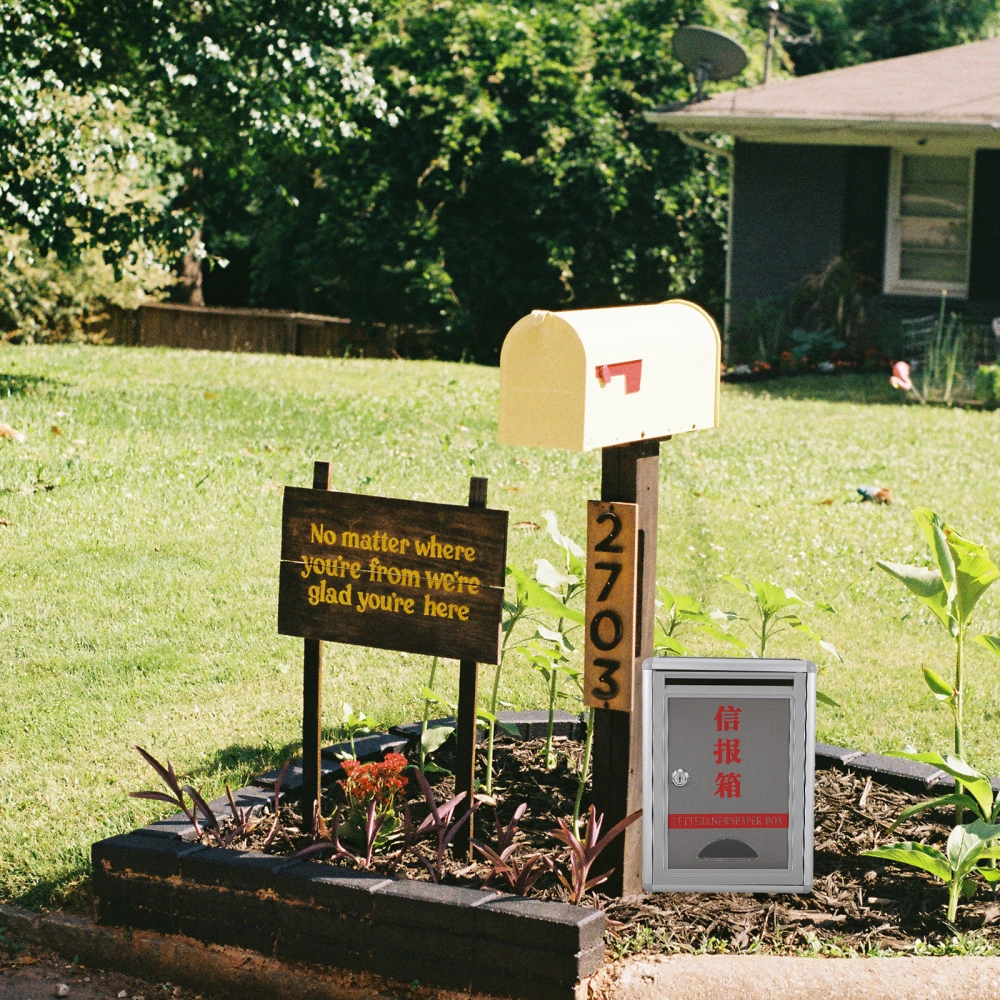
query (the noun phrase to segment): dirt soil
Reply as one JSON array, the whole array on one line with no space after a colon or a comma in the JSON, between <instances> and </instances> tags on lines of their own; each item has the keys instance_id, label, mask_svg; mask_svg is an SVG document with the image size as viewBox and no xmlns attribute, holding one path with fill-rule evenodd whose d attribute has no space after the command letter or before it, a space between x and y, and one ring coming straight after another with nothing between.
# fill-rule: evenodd
<instances>
[{"instance_id":1,"label":"dirt soil","mask_svg":"<svg viewBox=\"0 0 1000 1000\"><path fill-rule=\"evenodd\" d=\"M961 904L957 929L945 923L946 890L925 874L861 856L863 851L898 840L924 841L943 847L954 815L949 812L927 812L905 823L890 835L888 828L899 813L918 798L851 774L822 770L816 774L814 884L813 894L647 894L620 900L591 895L589 904L605 908L616 954L645 951L747 951L784 954L846 951L910 950L918 940L930 946L950 940L957 931L977 930L991 944L1000 947L1000 899L990 887L980 886L976 897ZM518 804L526 802L529 808L519 828L517 857L543 851L555 866L539 880L533 896L564 901L568 894L555 873L567 870L567 850L551 836L559 817L572 816L583 746L574 740L556 739L558 763L551 771L542 766L543 741L517 742L503 737L496 748L495 806L485 802L476 814L475 836L495 845L495 816L506 825ZM442 880L449 884L510 889L477 854L475 861L447 856ZM425 880L430 877L425 866L412 855L392 850L375 856L370 870ZM267 850L280 855L310 845L295 807L282 807L281 820L289 838L275 837ZM232 846L260 850L273 820L268 816L248 838ZM405 790L417 823L428 811L415 780ZM453 781L449 775L435 784L438 802L453 795ZM336 786L323 803L328 817L343 798ZM434 756L440 766L450 768L454 762L444 748ZM328 863L361 869L360 860L342 859ZM485 768L485 750L480 751L480 774ZM424 855L433 857L430 843L423 843ZM592 873L602 872L599 858Z\"/></svg>"},{"instance_id":2,"label":"dirt soil","mask_svg":"<svg viewBox=\"0 0 1000 1000\"><path fill-rule=\"evenodd\" d=\"M153 983L116 973L84 967L43 948L10 940L7 934L0 933L0 999L5 1000L45 1000L62 995L70 1000L111 1000L116 997L131 1000L156 1000L160 998L180 998L184 1000L219 1000L214 994L198 993L166 982ZM69 990L59 990L63 986Z\"/></svg>"}]
</instances>

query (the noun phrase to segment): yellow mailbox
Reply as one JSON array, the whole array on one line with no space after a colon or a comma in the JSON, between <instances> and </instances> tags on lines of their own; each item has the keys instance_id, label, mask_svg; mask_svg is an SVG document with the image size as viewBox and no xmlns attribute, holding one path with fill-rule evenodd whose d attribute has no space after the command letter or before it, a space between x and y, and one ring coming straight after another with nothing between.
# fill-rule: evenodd
<instances>
[{"instance_id":1,"label":"yellow mailbox","mask_svg":"<svg viewBox=\"0 0 1000 1000\"><path fill-rule=\"evenodd\" d=\"M714 321L703 309L687 301L673 300L657 304L556 312L536 310L513 325L504 342L500 362L499 440L501 444L586 450L718 426L718 398L722 344Z\"/></svg>"}]
</instances>

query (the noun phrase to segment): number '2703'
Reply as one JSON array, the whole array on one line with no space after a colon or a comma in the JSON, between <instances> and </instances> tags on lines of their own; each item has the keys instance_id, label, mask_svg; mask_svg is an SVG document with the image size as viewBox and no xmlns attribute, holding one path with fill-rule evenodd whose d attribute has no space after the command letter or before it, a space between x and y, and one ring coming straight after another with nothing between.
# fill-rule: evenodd
<instances>
[{"instance_id":1,"label":"number '2703'","mask_svg":"<svg viewBox=\"0 0 1000 1000\"><path fill-rule=\"evenodd\" d=\"M585 703L589 706L627 711L631 709L635 641L637 549L637 507L633 504L590 500L588 507L587 582L585 649Z\"/></svg>"}]
</instances>

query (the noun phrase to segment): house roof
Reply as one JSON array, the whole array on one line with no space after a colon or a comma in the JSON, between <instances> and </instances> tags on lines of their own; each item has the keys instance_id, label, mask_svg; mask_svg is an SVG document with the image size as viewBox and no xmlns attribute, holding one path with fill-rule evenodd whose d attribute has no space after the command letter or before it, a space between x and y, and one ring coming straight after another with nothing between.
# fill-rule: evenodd
<instances>
[{"instance_id":1,"label":"house roof","mask_svg":"<svg viewBox=\"0 0 1000 1000\"><path fill-rule=\"evenodd\" d=\"M673 131L718 131L750 136L760 129L785 132L814 129L872 129L880 132L925 133L986 133L996 142L1000 135L1000 37L939 50L874 62L717 94L706 100L675 111L657 110L646 113L647 119Z\"/></svg>"}]
</instances>

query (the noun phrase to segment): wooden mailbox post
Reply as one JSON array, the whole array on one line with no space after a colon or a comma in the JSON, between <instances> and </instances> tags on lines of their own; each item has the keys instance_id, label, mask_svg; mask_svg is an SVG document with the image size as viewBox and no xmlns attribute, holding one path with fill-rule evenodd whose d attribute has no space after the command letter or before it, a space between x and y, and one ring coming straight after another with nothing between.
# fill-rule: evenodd
<instances>
[{"instance_id":1,"label":"wooden mailbox post","mask_svg":"<svg viewBox=\"0 0 1000 1000\"><path fill-rule=\"evenodd\" d=\"M585 450L602 447L601 499L588 504L587 585L584 664L585 703L595 709L591 798L607 829L642 806L642 662L653 655L660 441L680 433L718 426L721 343L715 323L702 308L679 299L654 305L560 312L537 311L522 319L510 330L501 351L500 444ZM602 855L602 869L614 868L605 891L625 895L642 892L642 825L633 823Z\"/></svg>"},{"instance_id":2,"label":"wooden mailbox post","mask_svg":"<svg viewBox=\"0 0 1000 1000\"><path fill-rule=\"evenodd\" d=\"M460 660L460 694L456 736L459 758L455 786L472 800L474 783L477 662L498 663L505 572L508 512L486 509L487 479L472 477L468 507L331 492L329 463L316 462L312 489L284 488L278 615L278 632L304 638L303 781L302 804L304 822L311 823L321 795L321 731L322 639Z\"/></svg>"}]
</instances>

